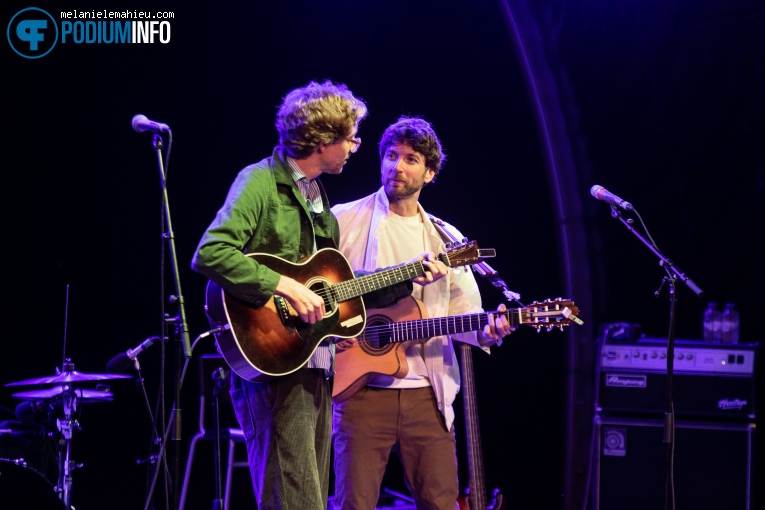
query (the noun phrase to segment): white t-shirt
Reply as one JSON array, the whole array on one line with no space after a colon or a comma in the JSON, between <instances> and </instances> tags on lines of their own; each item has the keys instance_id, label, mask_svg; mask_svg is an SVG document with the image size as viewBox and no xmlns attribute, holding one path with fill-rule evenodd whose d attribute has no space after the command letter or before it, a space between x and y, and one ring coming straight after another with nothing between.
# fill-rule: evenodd
<instances>
[{"instance_id":1,"label":"white t-shirt","mask_svg":"<svg viewBox=\"0 0 765 510\"><path fill-rule=\"evenodd\" d=\"M432 247L426 246L426 237L421 215L417 214L406 218L389 211L387 219L380 229L379 251L377 261L378 267L384 267L396 265L410 260L425 251L433 251ZM422 344L418 342L406 350L406 357L409 369L407 375L401 379L386 375L376 375L371 378L367 385L378 387L395 388L418 388L430 386L423 355ZM426 287L414 283L412 297L422 300Z\"/></svg>"}]
</instances>

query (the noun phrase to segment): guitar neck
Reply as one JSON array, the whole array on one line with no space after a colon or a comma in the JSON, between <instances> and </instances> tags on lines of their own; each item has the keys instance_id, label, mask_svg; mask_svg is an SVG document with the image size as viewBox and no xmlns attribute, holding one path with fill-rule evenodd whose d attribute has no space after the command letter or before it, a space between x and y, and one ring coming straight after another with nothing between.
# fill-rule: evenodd
<instances>
[{"instance_id":1,"label":"guitar neck","mask_svg":"<svg viewBox=\"0 0 765 510\"><path fill-rule=\"evenodd\" d=\"M424 275L427 269L422 260L410 263L402 264L398 266L378 271L371 274L340 282L331 286L331 291L336 301L340 302L349 300L373 291ZM493 256L494 249L479 250L474 240L459 245L453 246L444 253L437 255L437 259L449 267L454 267L478 263L484 256Z\"/></svg>"},{"instance_id":2,"label":"guitar neck","mask_svg":"<svg viewBox=\"0 0 765 510\"><path fill-rule=\"evenodd\" d=\"M340 282L331 286L332 292L338 302L343 302L374 291L423 275L426 269L422 261L412 262L388 269L378 271L371 274Z\"/></svg>"},{"instance_id":3,"label":"guitar neck","mask_svg":"<svg viewBox=\"0 0 765 510\"><path fill-rule=\"evenodd\" d=\"M489 312L477 313L435 318L422 319L389 323L384 326L390 328L390 341L395 342L400 342L417 339L430 338L435 336L448 335L482 330L489 322ZM512 327L521 323L520 309L510 309L503 313Z\"/></svg>"}]
</instances>

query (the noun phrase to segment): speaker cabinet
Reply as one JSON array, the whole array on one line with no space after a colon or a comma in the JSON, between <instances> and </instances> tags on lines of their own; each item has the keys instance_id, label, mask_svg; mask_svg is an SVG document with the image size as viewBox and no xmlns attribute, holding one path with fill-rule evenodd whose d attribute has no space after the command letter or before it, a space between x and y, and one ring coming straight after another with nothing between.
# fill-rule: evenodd
<instances>
[{"instance_id":1,"label":"speaker cabinet","mask_svg":"<svg viewBox=\"0 0 765 510\"><path fill-rule=\"evenodd\" d=\"M755 428L754 423L730 423L683 421L676 420L674 446L674 483L675 509L732 510L754 510L753 485L757 478L753 472L753 459ZM593 480L593 510L649 510L665 508L664 499L666 445L664 441L664 424L661 418L610 417L597 415L595 425L595 466Z\"/></svg>"}]
</instances>

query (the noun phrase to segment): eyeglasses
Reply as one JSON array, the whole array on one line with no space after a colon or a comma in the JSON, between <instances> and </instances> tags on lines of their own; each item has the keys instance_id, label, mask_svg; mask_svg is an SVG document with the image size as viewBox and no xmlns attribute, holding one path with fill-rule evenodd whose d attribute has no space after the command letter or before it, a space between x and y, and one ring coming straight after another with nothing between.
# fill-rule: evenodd
<instances>
[{"instance_id":1,"label":"eyeglasses","mask_svg":"<svg viewBox=\"0 0 765 510\"><path fill-rule=\"evenodd\" d=\"M344 139L347 141L351 144L350 153L356 153L359 148L361 144L361 139L357 137L350 137L352 138L348 138Z\"/></svg>"}]
</instances>

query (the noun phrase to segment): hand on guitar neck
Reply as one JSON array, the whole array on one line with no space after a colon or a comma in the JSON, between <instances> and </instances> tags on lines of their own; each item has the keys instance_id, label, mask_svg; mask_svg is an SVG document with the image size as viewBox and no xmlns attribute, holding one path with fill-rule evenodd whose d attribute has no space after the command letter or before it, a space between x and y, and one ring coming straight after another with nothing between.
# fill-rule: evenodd
<instances>
[{"instance_id":1,"label":"hand on guitar neck","mask_svg":"<svg viewBox=\"0 0 765 510\"><path fill-rule=\"evenodd\" d=\"M424 252L408 262L409 264L421 261L425 265L426 270L423 274L411 279L412 282L424 286L439 280L448 274L448 269L449 269L445 263L439 260L435 253L431 252Z\"/></svg>"},{"instance_id":2,"label":"hand on guitar neck","mask_svg":"<svg viewBox=\"0 0 765 510\"><path fill-rule=\"evenodd\" d=\"M302 322L309 324L315 324L323 320L326 315L325 299L307 286L284 274L282 274L273 294L287 300L292 309ZM432 252L423 252L405 264L412 264L421 261L425 269L423 273L411 279L411 281L424 286L439 280L448 274L448 267ZM489 339L497 338L490 334Z\"/></svg>"},{"instance_id":3,"label":"hand on guitar neck","mask_svg":"<svg viewBox=\"0 0 765 510\"><path fill-rule=\"evenodd\" d=\"M500 304L496 313L489 313L486 326L481 330L477 336L480 345L484 347L490 347L494 345L500 345L503 338L513 332L513 327L508 320L506 312L507 308L504 304Z\"/></svg>"}]
</instances>

